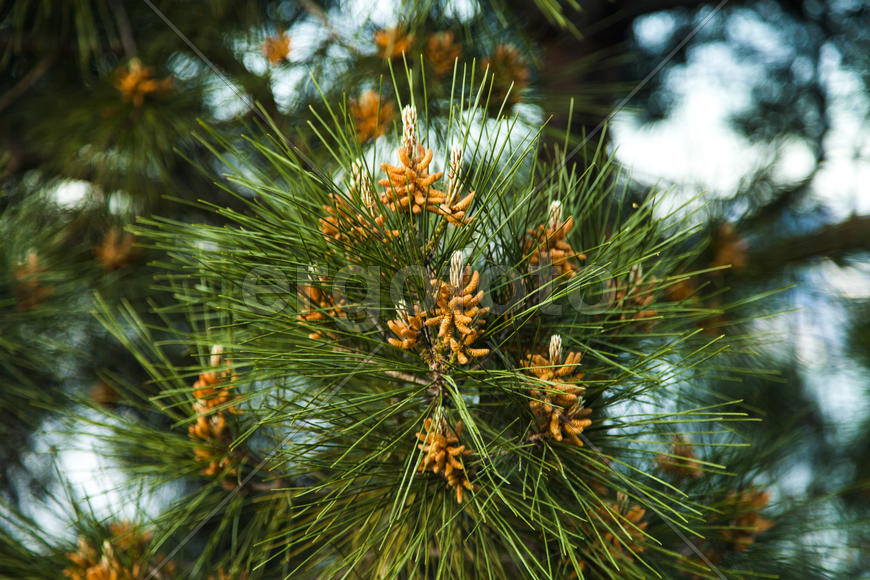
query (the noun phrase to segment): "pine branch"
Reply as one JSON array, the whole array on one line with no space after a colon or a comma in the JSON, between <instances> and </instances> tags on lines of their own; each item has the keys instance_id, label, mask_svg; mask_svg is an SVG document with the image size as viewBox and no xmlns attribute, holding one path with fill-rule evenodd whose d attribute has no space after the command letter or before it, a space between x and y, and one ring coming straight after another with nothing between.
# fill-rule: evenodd
<instances>
[{"instance_id":1,"label":"pine branch","mask_svg":"<svg viewBox=\"0 0 870 580\"><path fill-rule=\"evenodd\" d=\"M123 2L116 2L114 6L114 13L120 36L121 43L128 58L132 58L137 55L137 51L134 37L132 27Z\"/></svg>"},{"instance_id":2,"label":"pine branch","mask_svg":"<svg viewBox=\"0 0 870 580\"><path fill-rule=\"evenodd\" d=\"M743 269L731 269L728 275L735 278L757 279L770 277L779 274L783 268L821 258L840 259L851 254L870 251L870 216L853 216L845 221L821 227L807 234L799 234L767 244L762 247L751 247L747 259L747 267Z\"/></svg>"},{"instance_id":3,"label":"pine branch","mask_svg":"<svg viewBox=\"0 0 870 580\"><path fill-rule=\"evenodd\" d=\"M57 52L52 52L44 57L23 77L11 88L0 97L0 112L1 112L23 95L48 72L56 58Z\"/></svg>"}]
</instances>

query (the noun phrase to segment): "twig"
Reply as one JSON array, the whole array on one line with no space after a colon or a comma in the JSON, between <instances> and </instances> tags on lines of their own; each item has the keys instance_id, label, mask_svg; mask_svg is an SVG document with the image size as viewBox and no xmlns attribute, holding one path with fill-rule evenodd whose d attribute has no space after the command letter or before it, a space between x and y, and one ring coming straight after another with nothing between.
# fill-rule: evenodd
<instances>
[{"instance_id":1,"label":"twig","mask_svg":"<svg viewBox=\"0 0 870 580\"><path fill-rule=\"evenodd\" d=\"M823 226L811 232L804 232L772 242L750 250L748 257L748 266L740 271L730 270L728 276L734 278L762 278L774 275L787 265L804 262L810 259L828 257L836 260L851 253L866 252L870 247L870 216L854 216L840 223Z\"/></svg>"},{"instance_id":2,"label":"twig","mask_svg":"<svg viewBox=\"0 0 870 580\"><path fill-rule=\"evenodd\" d=\"M420 377L407 373L399 372L401 371L384 370L383 372L389 376L402 380L420 385L421 386L427 386L431 385L435 381L426 381Z\"/></svg>"},{"instance_id":3,"label":"twig","mask_svg":"<svg viewBox=\"0 0 870 580\"><path fill-rule=\"evenodd\" d=\"M283 478L278 478L269 482L264 482L250 481L247 485L248 488L255 491L272 491L278 489L290 487Z\"/></svg>"},{"instance_id":4,"label":"twig","mask_svg":"<svg viewBox=\"0 0 870 580\"><path fill-rule=\"evenodd\" d=\"M425 248L423 253L428 259L428 255L433 251L438 239L444 231L446 229L447 221L446 217L442 217L441 221L437 227L432 237Z\"/></svg>"},{"instance_id":5,"label":"twig","mask_svg":"<svg viewBox=\"0 0 870 580\"><path fill-rule=\"evenodd\" d=\"M0 111L4 110L13 102L22 95L46 73L55 59L55 52L44 58L15 85L0 98Z\"/></svg>"},{"instance_id":6,"label":"twig","mask_svg":"<svg viewBox=\"0 0 870 580\"><path fill-rule=\"evenodd\" d=\"M125 53L128 58L134 58L137 54L137 50L133 35L132 28L122 0L115 3L116 9L114 13L119 30L121 42Z\"/></svg>"},{"instance_id":7,"label":"twig","mask_svg":"<svg viewBox=\"0 0 870 580\"><path fill-rule=\"evenodd\" d=\"M430 386L435 379L431 381L427 381L423 378L409 373L386 369L380 371L387 375L400 380L413 383L422 386ZM362 354L347 348L338 346L332 347L336 351L351 354Z\"/></svg>"}]
</instances>

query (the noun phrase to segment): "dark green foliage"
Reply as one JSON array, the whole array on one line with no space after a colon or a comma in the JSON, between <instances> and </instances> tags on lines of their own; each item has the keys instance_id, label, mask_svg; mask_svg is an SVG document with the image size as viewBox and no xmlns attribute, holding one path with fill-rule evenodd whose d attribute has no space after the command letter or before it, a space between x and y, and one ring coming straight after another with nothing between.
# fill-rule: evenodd
<instances>
[{"instance_id":1,"label":"dark green foliage","mask_svg":"<svg viewBox=\"0 0 870 580\"><path fill-rule=\"evenodd\" d=\"M634 183L616 160L605 126L621 96L637 88L649 116L664 115L672 98L654 76L650 88L633 84L660 61L625 51L632 23L669 3L488 2L471 11L442 2L412 2L391 22L350 22L343 3L210 0L202 3L30 0L0 6L0 252L3 334L0 338L0 578L54 578L72 574L78 558L134 578L390 578L857 577L866 565L866 438L853 426L845 447L793 364L770 349L762 325L798 294L783 291L782 263L798 274L818 254L846 260L867 240L861 216L807 236L791 219L825 158L824 147L813 148L816 169L797 185L779 183L771 166L748 180L740 197L663 215L660 191ZM432 318L432 279L447 283L456 251L480 276L487 313L468 363L427 354L438 324L415 347L398 348L388 324L419 302ZM416 104L419 141L435 153L429 172L446 171L431 188L446 189L451 147L462 146L461 192L475 192L464 226L386 206L380 163L398 164L403 105ZM772 62L774 89L753 92L756 108L733 120L745 133L778 143L796 136L821 143L829 129L818 76L804 77L790 63ZM698 43L724 39L724 21L744 9L808 34L795 36L795 52L818 68L827 37L860 63L861 29L848 23L864 12L845 6L826 12L769 4L728 9L696 38ZM527 357L547 354L552 335L560 335L563 354L580 352L584 411L562 403L561 442L541 417L541 403L570 390ZM565 241L577 252L572 275L533 260L529 237L548 221L555 200L575 223ZM118 471L107 497L82 495L68 450L82 450ZM466 448L459 480L419 467L435 432ZM368 89L381 95L376 135L360 139L356 103ZM657 50L667 53L709 12L676 8L672 36ZM141 64L157 84L138 101L119 88L123 75ZM405 54L383 55L374 38L394 25L408 37ZM271 64L259 51L264 39L288 30L291 53ZM449 31L460 60L448 67L431 52L434 33ZM861 359L866 313L856 308L849 344ZM338 214L360 229L336 240L322 220ZM810 465L821 474L802 486L791 481ZM589 419L576 444L566 429ZM70 180L83 194L69 202ZM679 50L668 68L688 61Z\"/></svg>"}]
</instances>

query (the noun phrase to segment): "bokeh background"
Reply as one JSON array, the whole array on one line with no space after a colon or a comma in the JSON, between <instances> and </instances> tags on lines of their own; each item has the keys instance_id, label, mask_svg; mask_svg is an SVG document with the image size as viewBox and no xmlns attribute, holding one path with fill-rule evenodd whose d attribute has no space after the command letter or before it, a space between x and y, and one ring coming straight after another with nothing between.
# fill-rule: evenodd
<instances>
[{"instance_id":1,"label":"bokeh background","mask_svg":"<svg viewBox=\"0 0 870 580\"><path fill-rule=\"evenodd\" d=\"M211 219L183 202L200 198L229 206L236 202L196 166L222 168L192 135L201 119L225 135L237 135L258 116L255 101L298 148L317 153L309 106L350 101L348 114L367 143L392 130L396 111L387 62L402 71L402 49L414 66L422 56L431 95L449 92L455 56L479 76L487 64L496 75L492 97L507 100L503 112L531 130L547 121L547 146L601 139L624 168L623 177L639 201L656 195L662 216L674 211L700 225L699 238L711 242L702 267L732 266L708 275L706 282L732 299L748 299L739 312L757 338L757 351L742 362L754 371L741 382L714 385L729 397L742 399L765 420L756 427L769 486L779 498L826 497L819 542L844 548L831 553L831 575L868 578L870 531L861 522L870 501L870 110L870 5L867 1L771 0L757 1L629 0L469 0L442 2L139 1L135 0L5 1L0 9L0 262L2 266L3 328L0 338L0 490L4 503L32 516L51 533L66 534L74 504L87 500L96 511L157 510L173 493L126 502L120 491L125 472L89 442L99 429L62 413L77 398L112 406L113 394L100 377L142 380L136 361L93 319L94 292L113 305L164 300L151 289L160 253L136 247L124 228L142 216L159 215L192 222Z\"/></svg>"}]
</instances>

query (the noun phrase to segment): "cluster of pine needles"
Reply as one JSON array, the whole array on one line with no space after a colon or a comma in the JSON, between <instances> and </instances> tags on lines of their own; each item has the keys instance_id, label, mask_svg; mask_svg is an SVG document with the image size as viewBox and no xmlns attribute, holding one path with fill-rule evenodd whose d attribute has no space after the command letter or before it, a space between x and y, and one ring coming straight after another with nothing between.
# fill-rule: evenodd
<instances>
[{"instance_id":1,"label":"cluster of pine needles","mask_svg":"<svg viewBox=\"0 0 870 580\"><path fill-rule=\"evenodd\" d=\"M456 90L450 119L424 122L413 103L401 108L401 127L363 151L347 112L328 106L316 119L338 165L333 171L311 166L271 127L249 143L261 158L222 154L227 170L226 189L246 205L246 211L213 208L228 225L194 225L146 219L135 235L174 257L165 278L191 322L187 330L174 330L178 346L211 350L193 374L169 363L160 346L143 355L160 393L144 402L173 418L179 429L165 440L186 454L191 476L214 482L191 505L228 488L243 492L237 510L251 509L261 515L236 526L233 537L260 558L245 573L257 574L277 565L293 577L648 577L652 574L716 577L720 567L745 553L774 523L761 515L768 500L744 478L730 479L719 450L740 448L733 431L747 415L701 389L707 362L723 349L720 335L705 331L705 321L722 314L697 293L677 298L671 290L693 278L693 227L657 217L652 201L632 208L604 139L585 147L575 160L541 147L541 134L510 119L484 121L485 88ZM234 151L235 144L213 131L202 137L216 150ZM121 320L104 311L103 322L123 337ZM397 144L391 157L379 152L376 144L393 138ZM147 459L169 470L177 455ZM228 516L218 516L217 537L230 528ZM131 308L125 323L137 325Z\"/></svg>"}]
</instances>

